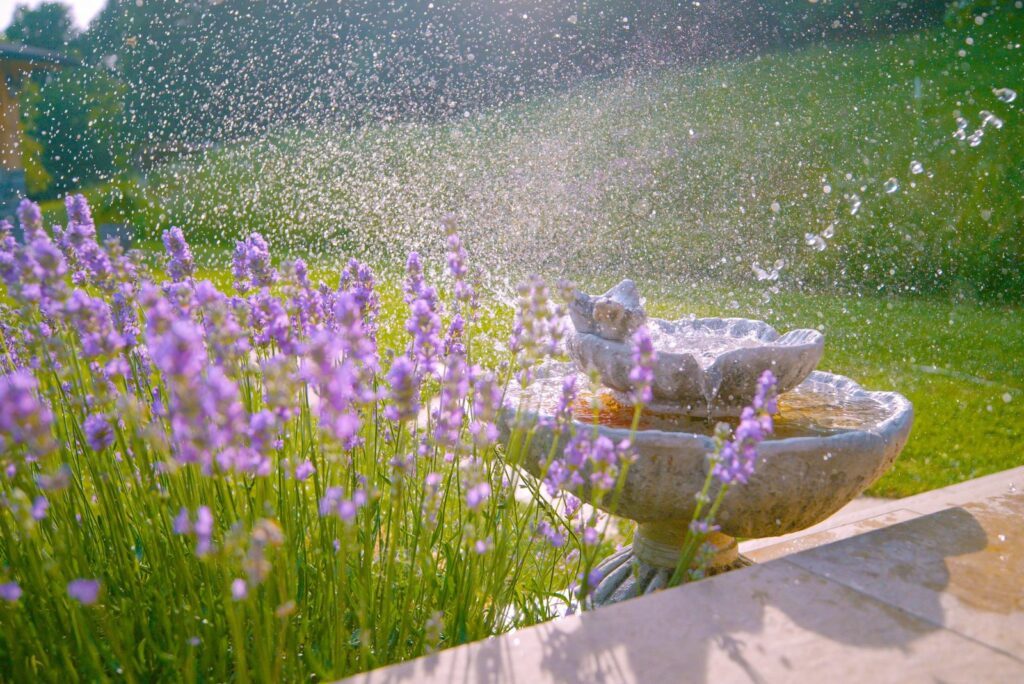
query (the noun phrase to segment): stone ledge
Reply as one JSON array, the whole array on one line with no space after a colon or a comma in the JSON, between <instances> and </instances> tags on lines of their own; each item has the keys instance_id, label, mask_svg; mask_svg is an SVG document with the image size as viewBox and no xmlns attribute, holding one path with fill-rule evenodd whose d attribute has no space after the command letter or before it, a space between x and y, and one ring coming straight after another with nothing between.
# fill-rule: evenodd
<instances>
[{"instance_id":1,"label":"stone ledge","mask_svg":"<svg viewBox=\"0 0 1024 684\"><path fill-rule=\"evenodd\" d=\"M1024 486L1024 467L888 504L845 526L870 525L871 529L749 568L580 615L573 616L358 676L352 682L596 682L726 681L933 682L1024 681Z\"/></svg>"}]
</instances>

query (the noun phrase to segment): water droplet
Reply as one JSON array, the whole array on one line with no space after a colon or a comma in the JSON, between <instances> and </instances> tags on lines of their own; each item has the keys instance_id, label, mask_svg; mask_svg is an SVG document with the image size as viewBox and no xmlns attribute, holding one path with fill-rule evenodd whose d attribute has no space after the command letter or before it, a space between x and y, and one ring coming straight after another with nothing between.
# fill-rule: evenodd
<instances>
[{"instance_id":1,"label":"water droplet","mask_svg":"<svg viewBox=\"0 0 1024 684\"><path fill-rule=\"evenodd\" d=\"M924 165L919 161L915 160L910 163L910 170L912 174L916 175L920 174L924 172Z\"/></svg>"},{"instance_id":2,"label":"water droplet","mask_svg":"<svg viewBox=\"0 0 1024 684\"><path fill-rule=\"evenodd\" d=\"M1010 403L1012 400L1012 396L1010 392L1007 392L1002 395L1002 400L1006 403Z\"/></svg>"},{"instance_id":3,"label":"water droplet","mask_svg":"<svg viewBox=\"0 0 1024 684\"><path fill-rule=\"evenodd\" d=\"M1005 534L1000 534L996 536L1000 542L1005 542L1007 538Z\"/></svg>"},{"instance_id":4,"label":"water droplet","mask_svg":"<svg viewBox=\"0 0 1024 684\"><path fill-rule=\"evenodd\" d=\"M982 119L982 127L990 125L997 130L1002 128L1004 123L1003 120L998 117L991 112L984 110L979 113Z\"/></svg>"},{"instance_id":5,"label":"water droplet","mask_svg":"<svg viewBox=\"0 0 1024 684\"><path fill-rule=\"evenodd\" d=\"M728 305L727 308L732 309L739 309L740 307L739 302L735 300L731 300Z\"/></svg>"},{"instance_id":6,"label":"water droplet","mask_svg":"<svg viewBox=\"0 0 1024 684\"><path fill-rule=\"evenodd\" d=\"M1000 88L993 89L993 94L1001 101L1007 103L1011 103L1017 98L1017 92L1009 88L1002 87Z\"/></svg>"},{"instance_id":7,"label":"water droplet","mask_svg":"<svg viewBox=\"0 0 1024 684\"><path fill-rule=\"evenodd\" d=\"M822 251L826 249L827 245L826 241L819 235L812 233L805 233L805 243L816 251Z\"/></svg>"},{"instance_id":8,"label":"water droplet","mask_svg":"<svg viewBox=\"0 0 1024 684\"><path fill-rule=\"evenodd\" d=\"M774 213L779 213L781 209L781 204L777 201L773 201L770 206L771 211Z\"/></svg>"},{"instance_id":9,"label":"water droplet","mask_svg":"<svg viewBox=\"0 0 1024 684\"><path fill-rule=\"evenodd\" d=\"M862 202L858 195L853 195L851 199L850 214L852 215L856 215L861 207Z\"/></svg>"},{"instance_id":10,"label":"water droplet","mask_svg":"<svg viewBox=\"0 0 1024 684\"><path fill-rule=\"evenodd\" d=\"M982 140L983 133L983 129L979 128L974 131L969 137L968 135L967 141L970 147L975 147L979 146Z\"/></svg>"},{"instance_id":11,"label":"water droplet","mask_svg":"<svg viewBox=\"0 0 1024 684\"><path fill-rule=\"evenodd\" d=\"M885 193L890 194L894 193L899 190L899 182L896 178L892 177L886 181L883 187Z\"/></svg>"},{"instance_id":12,"label":"water droplet","mask_svg":"<svg viewBox=\"0 0 1024 684\"><path fill-rule=\"evenodd\" d=\"M824 194L830 194L832 190L832 186L828 184L824 184L822 189Z\"/></svg>"},{"instance_id":13,"label":"water droplet","mask_svg":"<svg viewBox=\"0 0 1024 684\"><path fill-rule=\"evenodd\" d=\"M569 23L573 25L577 24L578 18L576 14L571 14L567 19L568 23Z\"/></svg>"}]
</instances>

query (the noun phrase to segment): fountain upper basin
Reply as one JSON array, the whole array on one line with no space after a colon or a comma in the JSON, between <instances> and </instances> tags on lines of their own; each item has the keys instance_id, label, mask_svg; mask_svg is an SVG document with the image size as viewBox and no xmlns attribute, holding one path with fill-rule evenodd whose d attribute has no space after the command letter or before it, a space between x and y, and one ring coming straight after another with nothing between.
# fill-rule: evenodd
<instances>
[{"instance_id":1,"label":"fountain upper basin","mask_svg":"<svg viewBox=\"0 0 1024 684\"><path fill-rule=\"evenodd\" d=\"M888 469L905 444L912 424L912 405L898 393L867 391L845 376L813 371L796 389L779 397L780 412L776 419L776 434L759 445L755 473L747 484L732 486L724 498L716 520L725 535L748 538L773 536L802 529L828 518L869 486ZM707 456L715 448L711 437L715 423L686 415L686 411L669 404L655 404L645 409L633 442L638 458L629 468L616 510L610 512L642 523L677 520L683 527L693 515L696 494L701 490L709 465ZM579 388L588 387L587 377L567 363L549 363L540 369L537 380L525 389L510 390L511 406L520 406L520 420L536 428L523 461L524 468L539 477L556 438L559 452L570 437L556 432L549 422L538 418L552 416L565 376L576 374ZM616 441L628 438L633 409L625 396L607 388L582 393L582 402L573 407L576 430L595 430ZM502 429L507 433L515 415L511 408L502 415ZM580 498L589 499L585 489Z\"/></svg>"},{"instance_id":2,"label":"fountain upper basin","mask_svg":"<svg viewBox=\"0 0 1024 684\"><path fill-rule=\"evenodd\" d=\"M689 413L704 417L735 416L750 402L756 392L757 380L765 370L771 370L776 377L778 393L783 393L799 385L815 368L823 353L825 340L819 332L807 329L781 335L766 322L737 318L684 318L676 321L649 319L647 324L656 352L653 391L655 398L679 404ZM567 352L581 369L596 370L603 384L623 392L631 389L632 348L630 340L607 339L588 332L578 332L568 337Z\"/></svg>"}]
</instances>

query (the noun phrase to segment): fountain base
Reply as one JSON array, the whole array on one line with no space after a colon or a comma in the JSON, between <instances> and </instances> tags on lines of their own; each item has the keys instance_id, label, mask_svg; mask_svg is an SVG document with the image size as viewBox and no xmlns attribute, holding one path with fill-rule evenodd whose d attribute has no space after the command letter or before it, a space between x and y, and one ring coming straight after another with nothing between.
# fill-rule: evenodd
<instances>
[{"instance_id":1,"label":"fountain base","mask_svg":"<svg viewBox=\"0 0 1024 684\"><path fill-rule=\"evenodd\" d=\"M588 606L593 607L610 604L666 588L672 576L681 553L688 523L679 521L660 521L640 524L635 534L633 543L601 562L596 569L602 578L589 597ZM705 541L713 547L703 571L705 576L711 576L735 569L752 565L751 561L739 553L737 539L717 532L712 532Z\"/></svg>"}]
</instances>

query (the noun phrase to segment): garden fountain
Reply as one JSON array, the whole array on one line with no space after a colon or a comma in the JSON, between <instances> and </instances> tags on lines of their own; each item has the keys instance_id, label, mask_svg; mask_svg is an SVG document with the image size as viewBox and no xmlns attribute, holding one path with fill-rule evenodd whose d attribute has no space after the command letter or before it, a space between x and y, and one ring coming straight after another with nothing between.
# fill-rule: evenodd
<instances>
[{"instance_id":1,"label":"garden fountain","mask_svg":"<svg viewBox=\"0 0 1024 684\"><path fill-rule=\"evenodd\" d=\"M575 330L566 346L573 363L548 361L530 385L510 391L513 405L519 405L519 420L535 427L522 465L535 476L542 476L553 447L563 449L570 436L554 427L553 417L566 377L575 374L581 391L572 407L576 430L595 430L616 442L629 437L635 409L628 394L631 362L630 335L646 321L657 353L652 402L644 406L632 442L637 458L628 469L612 514L638 522L632 544L603 561L597 568L602 578L590 598L595 605L611 603L665 586L675 568L686 531L708 471L716 421L735 421L742 407L751 402L759 375L768 368L776 375L779 407L773 435L759 445L755 472L748 483L728 489L715 520L721 529L707 538L714 549L708 569L711 574L750 564L738 551L737 539L775 536L804 529L831 516L886 472L906 442L912 422L912 404L898 393L868 391L846 377L814 370L823 353L823 336L815 330L797 330L781 336L765 322L744 319L686 318L677 321L647 320L634 284L625 280L602 297L578 294L569 309ZM585 488L578 494L586 501L590 492ZM594 386L590 376L596 375L602 384ZM601 500L591 502L608 510Z\"/></svg>"}]
</instances>

